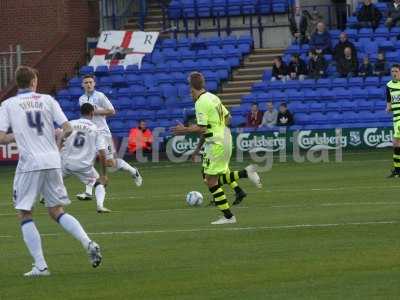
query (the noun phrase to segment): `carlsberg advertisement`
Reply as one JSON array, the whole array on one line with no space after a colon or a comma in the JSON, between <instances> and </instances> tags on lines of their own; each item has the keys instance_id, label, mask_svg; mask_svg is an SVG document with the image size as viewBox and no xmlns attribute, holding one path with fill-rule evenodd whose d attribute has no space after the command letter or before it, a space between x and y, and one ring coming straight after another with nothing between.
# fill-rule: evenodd
<instances>
[{"instance_id":1,"label":"carlsberg advertisement","mask_svg":"<svg viewBox=\"0 0 400 300\"><path fill-rule=\"evenodd\" d=\"M392 146L393 129L388 127L374 128L332 129L328 130L311 130L289 131L259 131L243 133L232 133L234 151L249 152L275 152L284 151L289 152L293 151L294 147L301 150L331 150L340 148L345 149L358 149L383 148ZM189 135L187 136L177 136L169 140L176 155L191 155L199 142L198 136Z\"/></svg>"}]
</instances>

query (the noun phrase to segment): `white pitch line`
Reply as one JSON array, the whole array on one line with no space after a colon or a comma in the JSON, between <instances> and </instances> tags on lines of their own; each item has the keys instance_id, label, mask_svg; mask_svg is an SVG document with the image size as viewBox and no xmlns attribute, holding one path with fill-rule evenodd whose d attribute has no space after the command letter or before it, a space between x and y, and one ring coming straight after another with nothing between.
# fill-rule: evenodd
<instances>
[{"instance_id":1,"label":"white pitch line","mask_svg":"<svg viewBox=\"0 0 400 300\"><path fill-rule=\"evenodd\" d=\"M87 234L91 235L107 236L118 235L138 235L153 234L176 233L206 232L243 231L257 231L276 230L293 229L316 228L342 227L349 226L358 226L381 225L386 225L399 224L399 221L372 221L368 222L360 222L338 223L312 224L301 224L287 225L265 226L237 227L221 227L209 228L211 227L203 228L181 229L159 230L145 230L133 231L99 232L91 232ZM47 237L51 237L63 235L60 233L45 233L40 236ZM8 235L0 235L0 238L10 238L15 237Z\"/></svg>"},{"instance_id":2,"label":"white pitch line","mask_svg":"<svg viewBox=\"0 0 400 300\"><path fill-rule=\"evenodd\" d=\"M352 226L382 225L394 224L398 224L398 221L377 221L373 222L362 222L340 223L314 224L302 224L288 225L266 226L239 227L217 228L206 228L184 229L158 230L129 231L113 232L101 232L87 233L90 235L137 235L146 234L169 233L184 233L189 232L226 231L246 231L269 230L296 229L303 228L318 228L329 227ZM56 233L50 233L48 234L42 234L42 236L57 236L61 234Z\"/></svg>"}]
</instances>

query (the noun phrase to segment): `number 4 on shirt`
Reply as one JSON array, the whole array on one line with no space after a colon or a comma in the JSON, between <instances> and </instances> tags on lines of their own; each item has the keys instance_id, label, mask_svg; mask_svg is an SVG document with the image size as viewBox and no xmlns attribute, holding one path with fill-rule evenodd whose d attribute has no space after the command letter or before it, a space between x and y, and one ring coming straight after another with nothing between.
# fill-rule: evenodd
<instances>
[{"instance_id":1,"label":"number 4 on shirt","mask_svg":"<svg viewBox=\"0 0 400 300\"><path fill-rule=\"evenodd\" d=\"M37 134L39 135L43 135L43 129L44 125L42 121L41 112L39 111L28 111L30 112L26 112L27 118L28 123L29 127L34 128L37 130Z\"/></svg>"}]
</instances>

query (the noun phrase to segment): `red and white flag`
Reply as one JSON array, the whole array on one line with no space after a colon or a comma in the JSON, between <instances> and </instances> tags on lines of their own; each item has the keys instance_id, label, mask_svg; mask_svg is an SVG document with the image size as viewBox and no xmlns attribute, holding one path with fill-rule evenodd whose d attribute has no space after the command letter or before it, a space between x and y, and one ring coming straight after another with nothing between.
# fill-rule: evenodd
<instances>
[{"instance_id":1,"label":"red and white flag","mask_svg":"<svg viewBox=\"0 0 400 300\"><path fill-rule=\"evenodd\" d=\"M156 43L159 33L157 32L147 32L139 31L135 32L129 31L103 31L99 39L95 52L95 54L91 60L89 65L95 67L102 65L122 65L126 66L131 64L138 65L140 68L143 57L147 54L152 52Z\"/></svg>"}]
</instances>

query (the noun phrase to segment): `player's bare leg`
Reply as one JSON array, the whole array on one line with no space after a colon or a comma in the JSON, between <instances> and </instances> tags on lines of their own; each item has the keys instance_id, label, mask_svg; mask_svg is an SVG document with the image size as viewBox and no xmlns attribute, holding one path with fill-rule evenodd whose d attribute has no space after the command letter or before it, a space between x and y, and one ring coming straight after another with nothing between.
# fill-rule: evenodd
<instances>
[{"instance_id":1,"label":"player's bare leg","mask_svg":"<svg viewBox=\"0 0 400 300\"><path fill-rule=\"evenodd\" d=\"M114 157L116 158L112 159L108 159L106 163L107 163L107 166L111 172L115 171L122 170L126 171L130 173L135 183L138 187L142 185L143 183L143 179L138 169L132 166L122 159Z\"/></svg>"}]
</instances>

